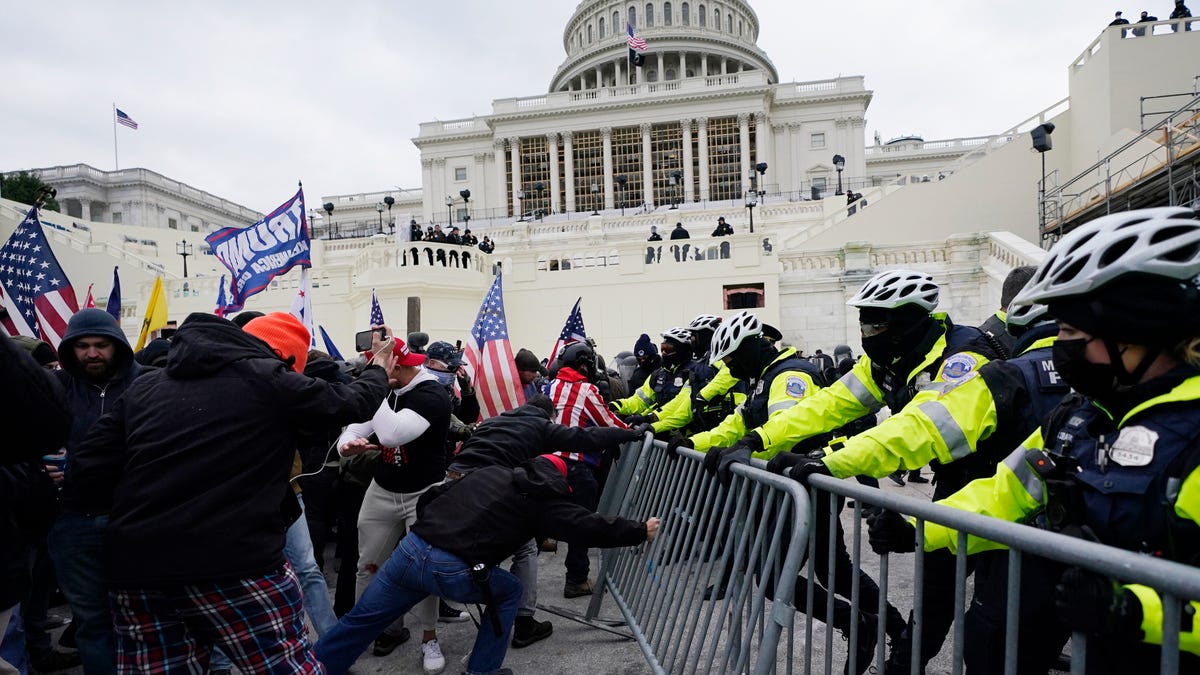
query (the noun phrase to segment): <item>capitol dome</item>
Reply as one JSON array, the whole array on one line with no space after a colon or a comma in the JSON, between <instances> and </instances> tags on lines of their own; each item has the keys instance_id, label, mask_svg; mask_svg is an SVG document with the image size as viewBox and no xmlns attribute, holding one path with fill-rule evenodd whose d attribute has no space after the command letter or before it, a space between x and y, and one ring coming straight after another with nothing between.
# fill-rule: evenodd
<instances>
[{"instance_id":1,"label":"capitol dome","mask_svg":"<svg viewBox=\"0 0 1200 675\"><path fill-rule=\"evenodd\" d=\"M578 6L564 29L563 44L567 55L550 83L549 92L579 91L647 82L662 82L694 77L716 76L749 71L763 71L769 84L779 82L777 69L768 57L756 44L759 28L759 18L746 2L738 0L707 1L653 0L649 2L610 0L584 0ZM630 77L626 25L633 25L636 36L648 42L644 65Z\"/></svg>"}]
</instances>

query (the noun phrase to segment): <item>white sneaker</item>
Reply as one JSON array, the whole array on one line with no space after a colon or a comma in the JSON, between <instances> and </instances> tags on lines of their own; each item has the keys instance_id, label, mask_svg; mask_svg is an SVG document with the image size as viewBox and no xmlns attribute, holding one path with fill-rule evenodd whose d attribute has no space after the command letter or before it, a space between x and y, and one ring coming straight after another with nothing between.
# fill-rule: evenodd
<instances>
[{"instance_id":1,"label":"white sneaker","mask_svg":"<svg viewBox=\"0 0 1200 675\"><path fill-rule=\"evenodd\" d=\"M446 662L436 638L422 643L421 647L423 658L423 668L425 672L430 675L435 675L442 672L445 668Z\"/></svg>"}]
</instances>

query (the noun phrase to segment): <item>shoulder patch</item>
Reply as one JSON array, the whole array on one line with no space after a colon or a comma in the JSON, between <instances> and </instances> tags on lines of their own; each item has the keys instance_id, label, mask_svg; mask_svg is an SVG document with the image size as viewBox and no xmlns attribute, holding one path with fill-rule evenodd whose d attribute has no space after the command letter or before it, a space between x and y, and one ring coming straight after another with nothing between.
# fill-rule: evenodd
<instances>
[{"instance_id":1,"label":"shoulder patch","mask_svg":"<svg viewBox=\"0 0 1200 675\"><path fill-rule=\"evenodd\" d=\"M937 398L942 398L954 390L970 381L979 375L979 371L972 371L964 376L953 380L946 379L946 381L936 385L931 385L930 388L936 387L939 393Z\"/></svg>"},{"instance_id":2,"label":"shoulder patch","mask_svg":"<svg viewBox=\"0 0 1200 675\"><path fill-rule=\"evenodd\" d=\"M956 382L964 379L974 372L978 364L978 359L971 355L966 353L958 353L948 358L943 364L940 374L941 379L947 382Z\"/></svg>"},{"instance_id":3,"label":"shoulder patch","mask_svg":"<svg viewBox=\"0 0 1200 675\"><path fill-rule=\"evenodd\" d=\"M807 384L804 379L798 376L789 376L786 382L786 393L791 397L799 399L805 396L807 389Z\"/></svg>"}]
</instances>

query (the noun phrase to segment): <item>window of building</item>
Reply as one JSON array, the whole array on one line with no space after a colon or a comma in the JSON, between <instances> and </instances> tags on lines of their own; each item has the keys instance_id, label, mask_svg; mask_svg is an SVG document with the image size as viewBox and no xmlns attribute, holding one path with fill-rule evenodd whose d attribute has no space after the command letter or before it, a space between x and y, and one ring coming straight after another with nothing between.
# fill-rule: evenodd
<instances>
[{"instance_id":1,"label":"window of building","mask_svg":"<svg viewBox=\"0 0 1200 675\"><path fill-rule=\"evenodd\" d=\"M738 26L738 30L739 36L744 36L744 21L739 19Z\"/></svg>"},{"instance_id":2,"label":"window of building","mask_svg":"<svg viewBox=\"0 0 1200 675\"><path fill-rule=\"evenodd\" d=\"M670 2L665 2L663 6L663 20L664 26L669 26L673 25L673 19L672 6Z\"/></svg>"},{"instance_id":3,"label":"window of building","mask_svg":"<svg viewBox=\"0 0 1200 675\"><path fill-rule=\"evenodd\" d=\"M630 6L627 13L629 25L636 27L637 24L636 19L636 14L637 8L634 6Z\"/></svg>"},{"instance_id":4,"label":"window of building","mask_svg":"<svg viewBox=\"0 0 1200 675\"><path fill-rule=\"evenodd\" d=\"M673 69L667 69L666 72L665 80L676 80L676 71Z\"/></svg>"},{"instance_id":5,"label":"window of building","mask_svg":"<svg viewBox=\"0 0 1200 675\"><path fill-rule=\"evenodd\" d=\"M687 26L690 25L690 9L689 4L685 2L686 3L682 3L681 12L681 25Z\"/></svg>"},{"instance_id":6,"label":"window of building","mask_svg":"<svg viewBox=\"0 0 1200 675\"><path fill-rule=\"evenodd\" d=\"M732 14L728 14L726 19L727 23L727 32L733 33L733 18Z\"/></svg>"},{"instance_id":7,"label":"window of building","mask_svg":"<svg viewBox=\"0 0 1200 675\"><path fill-rule=\"evenodd\" d=\"M817 132L810 134L810 149L822 149L826 147L825 133L821 132Z\"/></svg>"},{"instance_id":8,"label":"window of building","mask_svg":"<svg viewBox=\"0 0 1200 675\"><path fill-rule=\"evenodd\" d=\"M598 35L599 39L603 40L606 35L606 27L605 20L602 16L598 21Z\"/></svg>"},{"instance_id":9,"label":"window of building","mask_svg":"<svg viewBox=\"0 0 1200 675\"><path fill-rule=\"evenodd\" d=\"M709 118L707 130L708 154L710 185L710 198L714 201L742 198L741 167L740 126L736 117Z\"/></svg>"},{"instance_id":10,"label":"window of building","mask_svg":"<svg viewBox=\"0 0 1200 675\"><path fill-rule=\"evenodd\" d=\"M705 6L702 4L698 6L698 19L700 28L706 27L707 16Z\"/></svg>"},{"instance_id":11,"label":"window of building","mask_svg":"<svg viewBox=\"0 0 1200 675\"><path fill-rule=\"evenodd\" d=\"M112 223L117 224L122 224L122 217L123 216L122 212L117 212L113 211L112 214Z\"/></svg>"},{"instance_id":12,"label":"window of building","mask_svg":"<svg viewBox=\"0 0 1200 675\"><path fill-rule=\"evenodd\" d=\"M178 230L178 223L177 219L173 218L168 218L168 229Z\"/></svg>"},{"instance_id":13,"label":"window of building","mask_svg":"<svg viewBox=\"0 0 1200 675\"><path fill-rule=\"evenodd\" d=\"M615 199L617 207L623 204L629 209L643 204L642 157L642 135L639 127L620 127L612 129L612 150L614 175L626 177L625 187L621 188L620 183L614 180ZM582 198L577 198L578 204Z\"/></svg>"},{"instance_id":14,"label":"window of building","mask_svg":"<svg viewBox=\"0 0 1200 675\"><path fill-rule=\"evenodd\" d=\"M614 34L616 34L619 29L620 21L619 12L614 11L612 18L612 23Z\"/></svg>"},{"instance_id":15,"label":"window of building","mask_svg":"<svg viewBox=\"0 0 1200 675\"><path fill-rule=\"evenodd\" d=\"M593 31L593 27L590 23L587 26L587 40L589 44L593 43L594 39Z\"/></svg>"},{"instance_id":16,"label":"window of building","mask_svg":"<svg viewBox=\"0 0 1200 675\"><path fill-rule=\"evenodd\" d=\"M454 170L455 181L467 181L467 167L456 167Z\"/></svg>"},{"instance_id":17,"label":"window of building","mask_svg":"<svg viewBox=\"0 0 1200 675\"><path fill-rule=\"evenodd\" d=\"M721 17L719 8L713 8L713 26L715 30L719 31L721 28Z\"/></svg>"},{"instance_id":18,"label":"window of building","mask_svg":"<svg viewBox=\"0 0 1200 675\"><path fill-rule=\"evenodd\" d=\"M723 293L724 308L728 310L760 308L765 307L765 285L761 283L742 283L734 285L724 285Z\"/></svg>"},{"instance_id":19,"label":"window of building","mask_svg":"<svg viewBox=\"0 0 1200 675\"><path fill-rule=\"evenodd\" d=\"M456 210L456 222L467 222L466 216L468 215L470 209L461 207Z\"/></svg>"},{"instance_id":20,"label":"window of building","mask_svg":"<svg viewBox=\"0 0 1200 675\"><path fill-rule=\"evenodd\" d=\"M194 224L190 226L190 231L195 232L199 232L199 226Z\"/></svg>"},{"instance_id":21,"label":"window of building","mask_svg":"<svg viewBox=\"0 0 1200 675\"><path fill-rule=\"evenodd\" d=\"M827 181L826 177L815 177L812 182L813 191L818 194L823 196L827 188Z\"/></svg>"},{"instance_id":22,"label":"window of building","mask_svg":"<svg viewBox=\"0 0 1200 675\"><path fill-rule=\"evenodd\" d=\"M647 3L645 7L645 25L648 27L652 27L654 24L654 7L652 3Z\"/></svg>"}]
</instances>

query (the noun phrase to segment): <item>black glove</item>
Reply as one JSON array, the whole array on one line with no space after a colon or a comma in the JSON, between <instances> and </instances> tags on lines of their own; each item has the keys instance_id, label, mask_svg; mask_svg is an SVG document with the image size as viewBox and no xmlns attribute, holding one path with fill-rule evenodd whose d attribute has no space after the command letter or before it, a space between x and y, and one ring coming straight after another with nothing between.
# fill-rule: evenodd
<instances>
[{"instance_id":1,"label":"black glove","mask_svg":"<svg viewBox=\"0 0 1200 675\"><path fill-rule=\"evenodd\" d=\"M717 475L723 485L728 485L731 481L733 476L731 470L733 464L749 465L752 454L762 449L761 441L757 435L752 433L744 437L731 447L718 447L710 448L705 457L704 466L709 473Z\"/></svg>"},{"instance_id":2,"label":"black glove","mask_svg":"<svg viewBox=\"0 0 1200 675\"><path fill-rule=\"evenodd\" d=\"M685 447L694 450L694 443L687 437L677 432L672 434L667 443L667 448L668 458L673 461L678 458L678 448Z\"/></svg>"},{"instance_id":3,"label":"black glove","mask_svg":"<svg viewBox=\"0 0 1200 675\"><path fill-rule=\"evenodd\" d=\"M1142 619L1141 606L1134 594L1103 575L1078 568L1071 568L1064 572L1055 590L1055 602L1059 618L1070 629L1100 636L1115 635L1140 637Z\"/></svg>"},{"instance_id":4,"label":"black glove","mask_svg":"<svg viewBox=\"0 0 1200 675\"><path fill-rule=\"evenodd\" d=\"M447 432L447 439L454 441L466 441L472 436L475 425L473 424L465 424L457 428L453 428Z\"/></svg>"},{"instance_id":5,"label":"black glove","mask_svg":"<svg viewBox=\"0 0 1200 675\"><path fill-rule=\"evenodd\" d=\"M869 519L868 540L873 551L879 554L888 553L905 553L914 552L916 545L916 533L914 525L902 516L894 511L882 510L879 514Z\"/></svg>"},{"instance_id":6,"label":"black glove","mask_svg":"<svg viewBox=\"0 0 1200 675\"><path fill-rule=\"evenodd\" d=\"M630 415L624 418L624 420L629 426L634 427L644 424L651 423L658 420L653 414L644 415L634 414L635 415Z\"/></svg>"},{"instance_id":7,"label":"black glove","mask_svg":"<svg viewBox=\"0 0 1200 675\"><path fill-rule=\"evenodd\" d=\"M645 435L648 433L653 434L653 428L651 424L646 422L635 425L631 425L631 432L633 432L634 436L633 440L643 440Z\"/></svg>"},{"instance_id":8,"label":"black glove","mask_svg":"<svg viewBox=\"0 0 1200 675\"><path fill-rule=\"evenodd\" d=\"M832 474L821 459L802 454L782 453L772 458L768 463L767 468L770 472L789 477L806 486L808 482L808 477L812 475L820 475L831 476Z\"/></svg>"}]
</instances>

